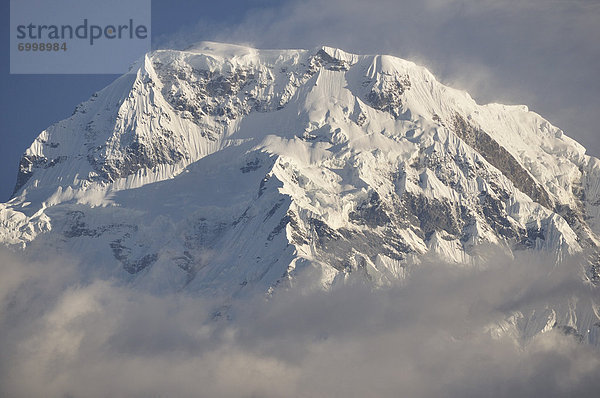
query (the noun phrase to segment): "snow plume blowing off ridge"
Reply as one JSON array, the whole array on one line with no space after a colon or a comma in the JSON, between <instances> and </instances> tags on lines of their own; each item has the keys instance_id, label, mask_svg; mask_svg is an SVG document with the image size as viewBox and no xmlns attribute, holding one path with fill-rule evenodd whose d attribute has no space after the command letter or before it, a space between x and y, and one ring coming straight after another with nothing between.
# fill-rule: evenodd
<instances>
[{"instance_id":1,"label":"snow plume blowing off ridge","mask_svg":"<svg viewBox=\"0 0 600 398\"><path fill-rule=\"evenodd\" d=\"M10 397L99 397L116 396L139 397L301 397L370 396L443 397L596 396L600 388L600 357L597 345L582 343L579 335L558 318L544 330L530 338L515 332L521 316L537 310L540 318L550 302L595 306L598 291L581 283L581 259L573 258L556 267L551 259L520 252L515 260L498 256L473 270L427 260L413 269L407 281L376 289L357 278L327 290L306 288L313 279L309 269L298 277L297 287L275 291L276 300L261 295L244 302L230 302L226 307L186 293L151 294L96 277L81 282L76 260L29 261L4 251L0 252L0 337L3 349L0 358L0 395ZM597 339L598 329L587 333Z\"/></svg>"}]
</instances>

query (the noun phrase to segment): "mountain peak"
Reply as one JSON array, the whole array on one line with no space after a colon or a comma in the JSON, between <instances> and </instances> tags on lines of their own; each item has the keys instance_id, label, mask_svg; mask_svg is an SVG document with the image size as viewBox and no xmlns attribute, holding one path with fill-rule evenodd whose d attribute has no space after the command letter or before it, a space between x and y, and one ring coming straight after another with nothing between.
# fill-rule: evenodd
<instances>
[{"instance_id":1,"label":"mountain peak","mask_svg":"<svg viewBox=\"0 0 600 398\"><path fill-rule=\"evenodd\" d=\"M600 162L585 155L585 149L538 115L518 106L478 105L467 93L442 85L426 69L399 58L383 55L358 55L325 46L312 50L260 50L232 44L201 42L183 51L158 50L148 54L137 68L78 106L73 115L43 131L23 156L15 198L0 207L0 239L7 244L26 246L35 239L52 247L88 247L112 269L115 262L142 283L167 282L171 285L236 289L251 284L267 289L292 278L297 267L317 267L324 286L358 269L378 284L401 277L407 264L428 252L463 265L476 262L480 245L495 245L506 251L539 250L563 255L585 251L598 253L600 226ZM599 277L594 264L587 275L594 281ZM222 253L206 261L206 253Z\"/></svg>"}]
</instances>

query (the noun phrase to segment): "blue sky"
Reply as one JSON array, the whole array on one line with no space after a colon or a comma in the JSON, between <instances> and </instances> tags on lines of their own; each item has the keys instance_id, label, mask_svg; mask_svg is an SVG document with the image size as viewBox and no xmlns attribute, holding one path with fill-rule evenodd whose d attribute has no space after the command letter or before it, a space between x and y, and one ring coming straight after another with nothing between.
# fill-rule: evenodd
<instances>
[{"instance_id":1,"label":"blue sky","mask_svg":"<svg viewBox=\"0 0 600 398\"><path fill-rule=\"evenodd\" d=\"M210 40L240 43L265 48L311 48L321 45L328 45L359 53L386 53L406 58L425 65L444 83L467 90L479 103L494 102L526 104L586 146L589 154L600 156L599 128L596 117L600 108L600 80L597 75L600 58L600 2L595 0L416 0L405 1L381 0L366 1L350 0L291 0L285 1L263 0L214 1L152 0L153 47L183 47L195 41ZM20 156L38 134L51 124L70 116L75 106L115 79L117 75L9 75L9 0L2 0L2 41L0 45L3 56L0 66L1 93L0 134L0 201L7 200L14 186Z\"/></svg>"}]
</instances>

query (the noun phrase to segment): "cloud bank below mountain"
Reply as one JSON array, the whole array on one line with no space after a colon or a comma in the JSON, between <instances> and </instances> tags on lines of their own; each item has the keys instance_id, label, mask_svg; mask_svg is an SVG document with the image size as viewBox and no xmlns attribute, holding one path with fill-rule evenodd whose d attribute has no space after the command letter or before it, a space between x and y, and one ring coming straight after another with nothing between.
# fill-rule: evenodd
<instances>
[{"instance_id":1,"label":"cloud bank below mountain","mask_svg":"<svg viewBox=\"0 0 600 398\"><path fill-rule=\"evenodd\" d=\"M522 342L510 334L492 334L489 327L516 311L574 298L581 302L597 298L597 291L580 282L580 262L575 258L555 269L551 260L521 254L514 260L498 256L477 268L461 268L432 260L417 267L405 282L375 290L358 278L326 291L295 287L278 291L268 300L261 296L246 302L230 302L226 307L193 294L156 294L135 289L106 280L82 278L74 260L32 261L1 251L0 335L4 349L0 365L1 395L16 397L193 396L253 397L301 396L398 396L424 397L441 396L595 396L600 386L600 353L595 347L578 342L576 337L555 329ZM299 276L297 286L309 286L314 277L308 272Z\"/></svg>"}]
</instances>

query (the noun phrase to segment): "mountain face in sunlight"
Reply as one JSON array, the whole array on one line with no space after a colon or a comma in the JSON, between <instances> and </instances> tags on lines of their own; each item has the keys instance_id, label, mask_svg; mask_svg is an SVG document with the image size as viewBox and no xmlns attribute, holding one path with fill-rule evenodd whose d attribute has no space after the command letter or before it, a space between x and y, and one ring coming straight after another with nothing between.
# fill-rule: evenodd
<instances>
[{"instance_id":1,"label":"mountain face in sunlight","mask_svg":"<svg viewBox=\"0 0 600 398\"><path fill-rule=\"evenodd\" d=\"M553 255L559 263L563 257L582 254L589 260L581 274L582 283L596 284L599 279L598 256L600 241L600 161L585 154L585 148L524 106L477 105L467 93L441 85L428 70L405 60L385 55L357 55L327 47L310 50L261 50L206 41L185 51L161 50L150 53L123 76L76 108L72 116L44 130L22 157L14 198L0 206L0 242L27 251L77 254L84 274L115 278L151 291L187 291L226 297L273 292L277 287L293 285L297 274L305 269L317 275L316 284L325 288L356 275L379 287L403 279L425 254L462 267L475 266L497 251L510 256L521 251ZM540 331L557 316L547 313L534 329Z\"/></svg>"}]
</instances>

